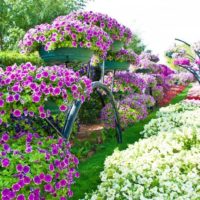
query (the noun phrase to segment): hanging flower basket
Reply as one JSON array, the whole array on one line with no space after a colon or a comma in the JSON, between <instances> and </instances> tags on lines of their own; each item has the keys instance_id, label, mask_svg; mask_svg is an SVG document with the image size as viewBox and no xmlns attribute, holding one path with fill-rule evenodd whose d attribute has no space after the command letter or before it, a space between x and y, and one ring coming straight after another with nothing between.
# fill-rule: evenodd
<instances>
[{"instance_id":1,"label":"hanging flower basket","mask_svg":"<svg viewBox=\"0 0 200 200\"><path fill-rule=\"evenodd\" d=\"M49 51L45 51L44 48L40 48L39 51L39 53L44 62L50 65L56 64L69 63L80 63L84 64L89 62L93 54L93 51L88 48L79 48L81 47L74 48L67 47L63 48L58 48L54 50Z\"/></svg>"},{"instance_id":2,"label":"hanging flower basket","mask_svg":"<svg viewBox=\"0 0 200 200\"><path fill-rule=\"evenodd\" d=\"M105 71L120 70L128 70L128 69L130 65L130 64L129 62L125 62L111 61L105 61Z\"/></svg>"},{"instance_id":3,"label":"hanging flower basket","mask_svg":"<svg viewBox=\"0 0 200 200\"><path fill-rule=\"evenodd\" d=\"M120 41L114 41L114 42L111 46L111 50L112 52L116 52L120 51L120 48L121 50L124 45L124 43Z\"/></svg>"}]
</instances>

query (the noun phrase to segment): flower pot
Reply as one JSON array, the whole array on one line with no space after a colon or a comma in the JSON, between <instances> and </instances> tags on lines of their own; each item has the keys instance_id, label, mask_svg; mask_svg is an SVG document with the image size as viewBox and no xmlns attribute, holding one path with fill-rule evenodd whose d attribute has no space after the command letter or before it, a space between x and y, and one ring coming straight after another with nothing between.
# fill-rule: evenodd
<instances>
[{"instance_id":1,"label":"flower pot","mask_svg":"<svg viewBox=\"0 0 200 200\"><path fill-rule=\"evenodd\" d=\"M118 52L124 45L124 43L120 41L114 41L114 42L111 46L111 51L114 52Z\"/></svg>"},{"instance_id":2,"label":"flower pot","mask_svg":"<svg viewBox=\"0 0 200 200\"><path fill-rule=\"evenodd\" d=\"M40 57L48 64L50 65L68 63L82 63L84 64L89 62L94 52L87 48L79 48L81 47L73 48L67 48L69 47L54 49L56 50L47 51L46 52L42 46L39 50Z\"/></svg>"},{"instance_id":3,"label":"flower pot","mask_svg":"<svg viewBox=\"0 0 200 200\"><path fill-rule=\"evenodd\" d=\"M126 62L111 61L105 61L105 71L120 70L120 71L123 70L128 70L130 65L130 63Z\"/></svg>"}]
</instances>

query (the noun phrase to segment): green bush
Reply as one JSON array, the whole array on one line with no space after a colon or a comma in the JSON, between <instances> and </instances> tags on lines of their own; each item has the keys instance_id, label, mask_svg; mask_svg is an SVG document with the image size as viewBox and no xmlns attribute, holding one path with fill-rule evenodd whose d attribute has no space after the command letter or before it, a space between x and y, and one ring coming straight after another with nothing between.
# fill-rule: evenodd
<instances>
[{"instance_id":1,"label":"green bush","mask_svg":"<svg viewBox=\"0 0 200 200\"><path fill-rule=\"evenodd\" d=\"M24 55L20 53L12 51L3 51L1 52L0 53L0 67L5 68L7 66L8 66L12 65L16 63L18 65L22 64L23 63L30 62L35 65L42 65L43 63L43 62L39 57L37 54Z\"/></svg>"}]
</instances>

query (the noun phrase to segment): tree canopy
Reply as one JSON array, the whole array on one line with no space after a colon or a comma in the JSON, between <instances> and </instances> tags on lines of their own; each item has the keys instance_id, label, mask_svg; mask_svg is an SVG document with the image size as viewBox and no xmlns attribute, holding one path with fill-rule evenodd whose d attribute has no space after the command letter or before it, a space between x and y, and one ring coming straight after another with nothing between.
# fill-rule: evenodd
<instances>
[{"instance_id":1,"label":"tree canopy","mask_svg":"<svg viewBox=\"0 0 200 200\"><path fill-rule=\"evenodd\" d=\"M72 11L78 10L83 8L89 0L22 0L1 0L0 3L0 50L17 49L17 44L20 39L29 28L33 27L38 24L51 22L50 21L60 15L65 15Z\"/></svg>"}]
</instances>

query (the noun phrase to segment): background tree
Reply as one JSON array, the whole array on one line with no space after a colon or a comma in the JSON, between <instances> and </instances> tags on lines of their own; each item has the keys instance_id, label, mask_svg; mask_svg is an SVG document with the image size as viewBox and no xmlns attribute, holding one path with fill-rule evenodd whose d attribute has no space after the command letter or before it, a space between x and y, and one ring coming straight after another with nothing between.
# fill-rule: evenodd
<instances>
[{"instance_id":1,"label":"background tree","mask_svg":"<svg viewBox=\"0 0 200 200\"><path fill-rule=\"evenodd\" d=\"M60 15L65 15L72 11L75 11L84 7L89 0L22 0L0 0L0 50L7 50L12 49L16 50L18 42L27 30L34 26L38 24L44 23L48 23L55 18Z\"/></svg>"},{"instance_id":2,"label":"background tree","mask_svg":"<svg viewBox=\"0 0 200 200\"><path fill-rule=\"evenodd\" d=\"M133 50L133 51L139 55L140 53L144 51L146 47L143 43L139 36L134 34L134 35L131 42L128 44L126 48L129 49Z\"/></svg>"}]
</instances>

